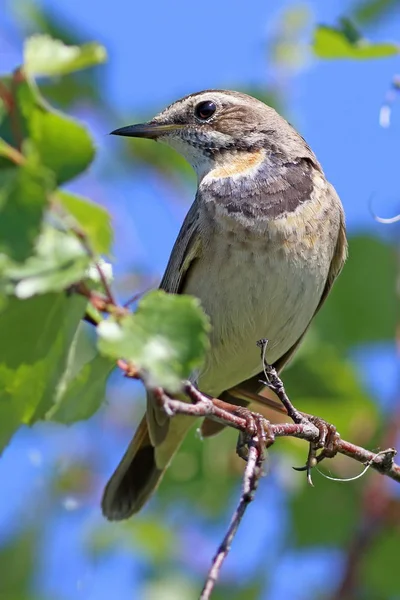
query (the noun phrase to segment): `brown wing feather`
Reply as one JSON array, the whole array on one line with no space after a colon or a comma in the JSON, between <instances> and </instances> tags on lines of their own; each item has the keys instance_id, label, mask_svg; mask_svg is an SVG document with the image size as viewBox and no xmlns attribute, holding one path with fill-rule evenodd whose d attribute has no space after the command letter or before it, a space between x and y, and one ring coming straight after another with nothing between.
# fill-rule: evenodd
<instances>
[{"instance_id":1,"label":"brown wing feather","mask_svg":"<svg viewBox=\"0 0 400 600\"><path fill-rule=\"evenodd\" d=\"M140 509L157 487L168 464L193 422L191 418L179 415L171 423L165 412L159 409L150 394L148 394L147 411L124 456L111 478L104 492L102 504L103 513L108 519L119 520L127 518ZM197 223L197 206L195 201L182 226L160 287L169 293L181 293L187 275L201 251Z\"/></svg>"},{"instance_id":2,"label":"brown wing feather","mask_svg":"<svg viewBox=\"0 0 400 600\"><path fill-rule=\"evenodd\" d=\"M180 230L169 260L167 267L159 288L167 292L176 294L183 293L185 282L194 264L201 254L201 241L198 232L198 210L197 201L195 200L188 213ZM152 442L155 446L159 446L165 439L167 435L169 427L169 418L163 410L153 401L152 397L148 393L147 404L147 417L150 436Z\"/></svg>"},{"instance_id":3,"label":"brown wing feather","mask_svg":"<svg viewBox=\"0 0 400 600\"><path fill-rule=\"evenodd\" d=\"M159 288L169 293L179 294L183 292L184 284L190 269L194 260L200 257L201 253L201 241L198 232L198 202L196 198L183 223L175 243L165 272Z\"/></svg>"}]
</instances>

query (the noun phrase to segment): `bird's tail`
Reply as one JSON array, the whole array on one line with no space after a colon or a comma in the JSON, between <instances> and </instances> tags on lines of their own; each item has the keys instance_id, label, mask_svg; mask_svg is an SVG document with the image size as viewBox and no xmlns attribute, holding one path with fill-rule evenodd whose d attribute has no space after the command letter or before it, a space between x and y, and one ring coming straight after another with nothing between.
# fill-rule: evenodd
<instances>
[{"instance_id":1,"label":"bird's tail","mask_svg":"<svg viewBox=\"0 0 400 600\"><path fill-rule=\"evenodd\" d=\"M102 510L105 517L110 520L121 520L126 519L140 510L158 486L169 463L181 444L185 436L195 420L189 417L176 416L171 420L165 437L161 443L156 445L150 440L146 414L140 424L120 463L110 479L105 489L102 500Z\"/></svg>"}]
</instances>

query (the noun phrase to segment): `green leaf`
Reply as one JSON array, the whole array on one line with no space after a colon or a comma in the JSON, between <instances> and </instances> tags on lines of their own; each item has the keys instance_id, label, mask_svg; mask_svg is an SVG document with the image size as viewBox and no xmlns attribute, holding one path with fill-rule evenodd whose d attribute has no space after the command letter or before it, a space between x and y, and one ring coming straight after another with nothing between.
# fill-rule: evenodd
<instances>
[{"instance_id":1,"label":"green leaf","mask_svg":"<svg viewBox=\"0 0 400 600\"><path fill-rule=\"evenodd\" d=\"M93 142L85 127L73 119L56 110L52 109L42 97L34 81L21 80L22 75L20 74L15 84L8 83L9 92L13 94L15 102L15 110L12 120L9 114L0 125L0 136L13 147L22 146L23 152L28 147L35 150L42 164L54 173L57 184L63 183L82 173L91 164L95 152ZM15 126L15 120L19 123L18 131ZM30 145L25 144L29 139Z\"/></svg>"},{"instance_id":2,"label":"green leaf","mask_svg":"<svg viewBox=\"0 0 400 600\"><path fill-rule=\"evenodd\" d=\"M354 536L355 528L358 521L361 486L357 482L345 485L330 481L315 473L313 477L315 487L308 486L305 479L302 487L292 498L290 502L291 512L290 540L297 546L343 546L348 544Z\"/></svg>"},{"instance_id":3,"label":"green leaf","mask_svg":"<svg viewBox=\"0 0 400 600\"><path fill-rule=\"evenodd\" d=\"M19 85L17 94L20 108L26 120L26 127L29 138L33 142L43 164L53 171L56 177L57 184L63 183L77 176L87 168L94 158L94 147L91 137L85 128L75 120L51 108L41 97L38 90L33 83L24 82Z\"/></svg>"},{"instance_id":4,"label":"green leaf","mask_svg":"<svg viewBox=\"0 0 400 600\"><path fill-rule=\"evenodd\" d=\"M338 20L341 26L341 31L344 35L347 40L352 44L357 44L358 42L362 42L363 38L362 38L361 34L355 26L349 19L343 17Z\"/></svg>"},{"instance_id":5,"label":"green leaf","mask_svg":"<svg viewBox=\"0 0 400 600\"><path fill-rule=\"evenodd\" d=\"M4 102L4 101L0 96L0 125L1 123L5 117L7 112ZM4 79L6 78L0 77L0 81L4 86Z\"/></svg>"},{"instance_id":6,"label":"green leaf","mask_svg":"<svg viewBox=\"0 0 400 600\"><path fill-rule=\"evenodd\" d=\"M22 7L12 4L19 26L23 28L24 37L41 32L61 41L68 45L81 45L89 37L83 25L75 20L69 21L65 14L60 14L52 8L47 6L40 6L36 3L31 1L25 1ZM98 68L94 68L83 71L67 74L61 78L46 78L41 81L41 89L44 96L63 109L67 108L74 104L88 103L92 106L96 104L106 108L108 115L110 110L107 106L108 100L102 92L102 86L98 76L102 74Z\"/></svg>"},{"instance_id":7,"label":"green leaf","mask_svg":"<svg viewBox=\"0 0 400 600\"><path fill-rule=\"evenodd\" d=\"M123 548L133 550L150 559L152 563L163 563L168 562L175 552L177 544L176 533L169 527L160 520L153 517L147 518L140 515L140 518L128 521L123 524L116 523L112 528L106 525L101 526L89 532L87 543L89 551L96 557L113 548Z\"/></svg>"},{"instance_id":8,"label":"green leaf","mask_svg":"<svg viewBox=\"0 0 400 600\"><path fill-rule=\"evenodd\" d=\"M98 354L95 342L89 337L85 327L81 324L72 343L65 371L58 385L54 406L47 415L48 419L68 424L77 421L90 418L100 407L105 397L107 379L115 366L115 361Z\"/></svg>"},{"instance_id":9,"label":"green leaf","mask_svg":"<svg viewBox=\"0 0 400 600\"><path fill-rule=\"evenodd\" d=\"M52 181L47 170L41 167L36 160L30 159L18 167L14 165L0 169L0 250L12 259L19 262L26 260L32 252L35 241L40 231L43 217L47 202L48 193L52 188Z\"/></svg>"},{"instance_id":10,"label":"green leaf","mask_svg":"<svg viewBox=\"0 0 400 600\"><path fill-rule=\"evenodd\" d=\"M260 567L255 574L253 570L248 582L239 582L235 577L235 580L228 582L220 582L213 593L213 600L259 600L266 597L265 594L268 589L269 591L268 578L264 568Z\"/></svg>"},{"instance_id":11,"label":"green leaf","mask_svg":"<svg viewBox=\"0 0 400 600\"><path fill-rule=\"evenodd\" d=\"M6 141L0 138L0 157L6 158L7 160L0 164L0 168L7 168L13 166L8 163L13 163L17 165L21 165L24 161L24 157L20 154L18 150L9 145Z\"/></svg>"},{"instance_id":12,"label":"green leaf","mask_svg":"<svg viewBox=\"0 0 400 600\"><path fill-rule=\"evenodd\" d=\"M400 53L400 45L393 43L373 43L364 38L362 38L350 21L343 19L341 23L341 27L337 28L321 25L317 26L314 35L313 49L315 54L319 57L325 59L371 59L384 58L396 55Z\"/></svg>"},{"instance_id":13,"label":"green leaf","mask_svg":"<svg viewBox=\"0 0 400 600\"><path fill-rule=\"evenodd\" d=\"M37 556L38 532L31 527L23 529L20 526L11 538L3 540L0 549L0 566L2 574L0 581L0 598L10 600L35 600L35 595L32 591L32 585L37 567Z\"/></svg>"},{"instance_id":14,"label":"green leaf","mask_svg":"<svg viewBox=\"0 0 400 600\"><path fill-rule=\"evenodd\" d=\"M60 76L105 62L107 58L107 54L105 48L101 45L94 42L84 44L80 46L70 45L66 45L62 41L51 38L49 35L34 35L25 42L24 53L24 69L30 76Z\"/></svg>"},{"instance_id":15,"label":"green leaf","mask_svg":"<svg viewBox=\"0 0 400 600\"><path fill-rule=\"evenodd\" d=\"M6 292L15 294L19 299L25 299L37 294L41 294L53 291L63 291L73 284L85 278L90 262L90 258L80 242L74 235L59 231L47 226L39 238L36 248L35 254L29 257L24 264L20 265L9 263L4 267L3 280Z\"/></svg>"},{"instance_id":16,"label":"green leaf","mask_svg":"<svg viewBox=\"0 0 400 600\"><path fill-rule=\"evenodd\" d=\"M201 366L208 343L207 333L208 329L208 320L202 311L198 300L190 296L166 294L162 291L156 291L145 296L140 302L136 313L123 318L118 322L112 319L101 322L97 328L99 339L99 348L101 352L113 358L122 358L133 362L137 368L145 370L150 377L152 384L162 386L172 392L180 390L181 380L189 377L193 370Z\"/></svg>"},{"instance_id":17,"label":"green leaf","mask_svg":"<svg viewBox=\"0 0 400 600\"><path fill-rule=\"evenodd\" d=\"M372 543L367 545L360 557L361 565L360 581L364 583L365 587L369 590L371 598L398 598L399 586L398 561L399 545L399 534L397 522L393 519L391 525L390 512L390 505L387 510L388 519L387 522L387 527L377 532L372 541ZM393 498L393 514L396 515L398 503Z\"/></svg>"},{"instance_id":18,"label":"green leaf","mask_svg":"<svg viewBox=\"0 0 400 600\"><path fill-rule=\"evenodd\" d=\"M368 24L371 23L376 27L378 22L389 16L393 12L395 11L398 5L398 0L359 0L352 8L352 18L358 23Z\"/></svg>"},{"instance_id":19,"label":"green leaf","mask_svg":"<svg viewBox=\"0 0 400 600\"><path fill-rule=\"evenodd\" d=\"M196 511L210 519L216 519L226 514L226 508L239 491L243 470L243 461L236 454L237 432L228 427L217 436L211 437L203 443L199 438L196 429L199 425L198 421L193 418L193 425L182 445L167 471L157 492L157 501L161 506L166 505L172 507L179 503L185 502L188 511Z\"/></svg>"},{"instance_id":20,"label":"green leaf","mask_svg":"<svg viewBox=\"0 0 400 600\"><path fill-rule=\"evenodd\" d=\"M332 345L321 340L312 341L308 339L299 355L290 367L285 371L283 376L286 389L289 396L294 401L297 408L306 413L318 416L335 425L343 439L349 439L356 443L369 443L365 436L370 436L377 428L379 424L379 413L376 404L361 384L354 365L347 359ZM301 442L301 450L304 455L304 444ZM287 445L290 440L286 440L283 446Z\"/></svg>"},{"instance_id":21,"label":"green leaf","mask_svg":"<svg viewBox=\"0 0 400 600\"><path fill-rule=\"evenodd\" d=\"M94 251L100 254L108 254L113 240L113 232L110 221L110 216L107 210L101 206L85 198L80 197L64 191L58 191L57 198L63 206L76 220L88 238Z\"/></svg>"},{"instance_id":22,"label":"green leaf","mask_svg":"<svg viewBox=\"0 0 400 600\"><path fill-rule=\"evenodd\" d=\"M0 313L0 402L0 448L4 447L12 435L23 423L30 424L44 417L54 401L58 385L64 373L72 341L86 306L86 299L78 296L69 297L64 294L48 294L24 300L10 298Z\"/></svg>"},{"instance_id":23,"label":"green leaf","mask_svg":"<svg viewBox=\"0 0 400 600\"><path fill-rule=\"evenodd\" d=\"M316 318L315 324L322 339L329 341L338 348L348 349L357 344L368 343L394 339L396 325L397 303L395 288L395 283L397 275L396 258L395 253L390 245L374 237L360 235L349 239L349 258L331 294Z\"/></svg>"}]
</instances>

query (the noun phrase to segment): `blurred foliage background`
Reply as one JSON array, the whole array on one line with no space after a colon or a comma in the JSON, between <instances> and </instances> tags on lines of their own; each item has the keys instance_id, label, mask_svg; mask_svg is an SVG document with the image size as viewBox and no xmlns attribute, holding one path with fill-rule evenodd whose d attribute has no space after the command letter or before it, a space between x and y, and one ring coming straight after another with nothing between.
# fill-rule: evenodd
<instances>
[{"instance_id":1,"label":"blurred foliage background","mask_svg":"<svg viewBox=\"0 0 400 600\"><path fill-rule=\"evenodd\" d=\"M374 450L399 443L398 304L398 225L378 225L372 213L391 217L399 212L398 173L400 110L390 86L399 66L394 38L400 44L400 4L392 0L361 0L322 7L320 2L286 2L274 9L254 0L245 4L222 2L205 15L202 7L178 2L163 8L155 1L138 8L120 0L106 10L90 0L69 5L51 0L42 4L27 1L3 5L0 24L0 64L2 73L20 65L23 39L34 33L47 33L72 45L98 39L109 51L109 64L39 82L42 94L51 104L85 121L96 139L97 157L90 170L66 186L69 191L82 193L107 208L114 221L115 288L121 301L156 284L195 189L194 175L178 155L159 144L110 139L105 134L114 128L146 119L179 96L208 87L227 87L248 92L274 106L298 127L312 146L342 198L349 220L350 260L296 359L283 376L291 397L299 408L333 422L344 438ZM159 600L196 598L208 565L228 523L239 492L243 465L235 454L236 433L230 430L202 444L194 430L177 456L155 498L139 516L121 525L105 523L98 507L102 489L123 451L145 407L142 388L115 372L108 381L106 401L91 419L64 426L97 410L109 364L99 365L100 390L89 410L80 396L73 411L54 418L63 424L45 422L21 428L4 451L0 463L0 600L144 599ZM269 453L268 471L236 539L215 594L216 599L400 599L400 586L397 574L400 521L399 489L373 472L353 483L334 483L315 473L315 489L306 486L305 478L290 468L304 463L307 447L296 440L280 440ZM335 477L346 478L358 474L360 466L339 456L320 468ZM391 127L382 128L381 106L391 100ZM7 411L2 409L1 440L8 439Z\"/></svg>"}]
</instances>

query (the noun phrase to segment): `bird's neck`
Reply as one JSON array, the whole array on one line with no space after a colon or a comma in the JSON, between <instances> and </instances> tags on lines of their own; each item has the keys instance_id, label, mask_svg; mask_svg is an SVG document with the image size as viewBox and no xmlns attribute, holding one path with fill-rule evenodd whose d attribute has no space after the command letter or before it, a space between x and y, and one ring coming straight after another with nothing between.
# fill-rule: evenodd
<instances>
[{"instance_id":1,"label":"bird's neck","mask_svg":"<svg viewBox=\"0 0 400 600\"><path fill-rule=\"evenodd\" d=\"M230 155L229 159L221 164L217 164L199 181L199 192L200 196L211 211L217 209L236 217L240 215L246 218L275 219L296 211L300 205L310 200L313 188L313 180L315 169L310 161L306 158L285 161L281 155L268 153L264 149L253 153Z\"/></svg>"}]
</instances>

